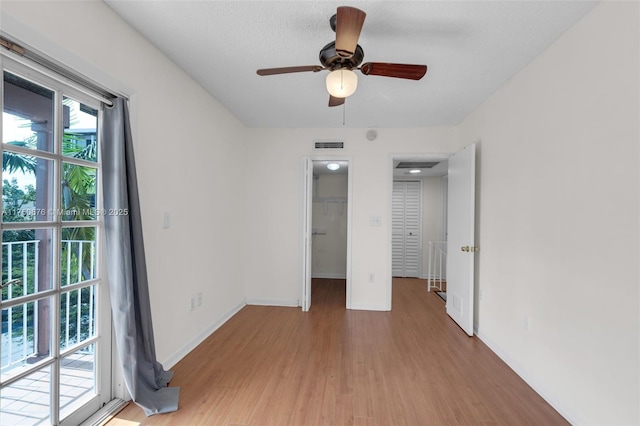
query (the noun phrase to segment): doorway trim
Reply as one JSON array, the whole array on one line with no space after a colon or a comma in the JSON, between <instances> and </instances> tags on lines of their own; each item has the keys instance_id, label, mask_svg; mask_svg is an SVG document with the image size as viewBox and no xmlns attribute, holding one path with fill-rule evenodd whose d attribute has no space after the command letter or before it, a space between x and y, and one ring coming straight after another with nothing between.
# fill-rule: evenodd
<instances>
[{"instance_id":1,"label":"doorway trim","mask_svg":"<svg viewBox=\"0 0 640 426\"><path fill-rule=\"evenodd\" d=\"M393 279L392 262L392 240L393 236L392 231L392 205L393 193L394 171L394 161L398 160L415 161L443 161L449 159L453 153L390 153L388 156L388 174L387 183L388 187L387 212L388 221L387 222L387 237L388 241L387 250L387 267L388 273L386 287L387 310L392 310L392 283Z\"/></svg>"},{"instance_id":2,"label":"doorway trim","mask_svg":"<svg viewBox=\"0 0 640 426\"><path fill-rule=\"evenodd\" d=\"M311 240L311 227L305 229L305 225L308 209L313 207L307 205L307 201L312 199L313 194L308 194L309 188L307 184L305 169L307 161L348 161L347 197L347 232L346 287L346 309L351 309L351 296L352 256L352 220L353 176L354 164L352 156L311 155L303 157L301 162L302 172L303 193L302 202L302 228L301 232L302 252L302 272L300 292L300 306L304 310L305 305L304 301L307 276L306 271L306 265L311 265L311 258L306 256L311 256L311 250L307 250L306 246L306 242Z\"/></svg>"}]
</instances>

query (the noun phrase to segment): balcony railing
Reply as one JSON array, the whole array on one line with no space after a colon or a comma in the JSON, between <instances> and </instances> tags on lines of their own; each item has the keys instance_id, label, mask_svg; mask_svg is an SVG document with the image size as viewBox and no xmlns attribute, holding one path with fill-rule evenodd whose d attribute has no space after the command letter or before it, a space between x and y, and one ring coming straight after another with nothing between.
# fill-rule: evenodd
<instances>
[{"instance_id":1,"label":"balcony railing","mask_svg":"<svg viewBox=\"0 0 640 426\"><path fill-rule=\"evenodd\" d=\"M4 373L27 362L31 358L37 356L38 340L41 335L39 328L39 310L32 301L24 304L11 306L2 310L1 348L2 352L0 371ZM2 243L2 258L4 281L6 288L3 292L3 302L38 291L40 240L35 240ZM86 339L93 333L95 320L94 297L94 286L61 293L61 302L59 344L61 348L67 348ZM75 240L63 240L61 248L61 287L80 282L95 276L95 241Z\"/></svg>"}]
</instances>

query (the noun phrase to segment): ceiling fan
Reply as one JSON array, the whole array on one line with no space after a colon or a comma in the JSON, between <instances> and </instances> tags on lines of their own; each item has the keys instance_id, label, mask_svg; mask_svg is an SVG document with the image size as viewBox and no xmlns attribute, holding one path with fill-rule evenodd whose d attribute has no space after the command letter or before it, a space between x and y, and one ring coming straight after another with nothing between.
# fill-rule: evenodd
<instances>
[{"instance_id":1,"label":"ceiling fan","mask_svg":"<svg viewBox=\"0 0 640 426\"><path fill-rule=\"evenodd\" d=\"M423 65L370 62L362 64L364 53L358 41L365 19L366 13L356 8L344 6L337 8L337 13L330 18L331 29L336 33L335 41L329 43L320 50L319 57L321 65L297 66L261 69L257 70L257 74L262 76L301 72L317 72L325 70L330 71L326 80L327 89L330 95L328 107L332 107L344 104L345 98L353 94L357 87L357 76L354 70L358 70L365 75L374 75L415 80L419 80L426 74L427 66Z\"/></svg>"}]
</instances>

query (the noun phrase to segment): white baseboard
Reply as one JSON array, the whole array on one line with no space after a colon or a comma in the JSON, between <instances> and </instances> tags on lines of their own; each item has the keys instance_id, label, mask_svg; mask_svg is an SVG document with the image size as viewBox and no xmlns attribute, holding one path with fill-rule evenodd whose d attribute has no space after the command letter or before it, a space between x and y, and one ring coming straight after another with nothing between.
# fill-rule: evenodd
<instances>
[{"instance_id":1,"label":"white baseboard","mask_svg":"<svg viewBox=\"0 0 640 426\"><path fill-rule=\"evenodd\" d=\"M376 305L360 304L356 304L352 303L350 309L352 310L356 310L377 311L389 311L388 307L383 305Z\"/></svg>"},{"instance_id":2,"label":"white baseboard","mask_svg":"<svg viewBox=\"0 0 640 426\"><path fill-rule=\"evenodd\" d=\"M238 312L248 303L243 302L237 305L230 310L206 329L188 342L184 346L174 353L161 363L165 369L171 369L183 358L194 349L214 332Z\"/></svg>"},{"instance_id":3,"label":"white baseboard","mask_svg":"<svg viewBox=\"0 0 640 426\"><path fill-rule=\"evenodd\" d=\"M311 278L326 279L346 279L346 275L344 274L324 273L313 273Z\"/></svg>"},{"instance_id":4,"label":"white baseboard","mask_svg":"<svg viewBox=\"0 0 640 426\"><path fill-rule=\"evenodd\" d=\"M587 424L587 420L581 418L557 400L555 395L535 380L530 377L522 366L515 361L498 345L474 326L475 335L486 345L500 358L521 378L552 407L572 425Z\"/></svg>"},{"instance_id":5,"label":"white baseboard","mask_svg":"<svg viewBox=\"0 0 640 426\"><path fill-rule=\"evenodd\" d=\"M246 305L271 306L292 307L296 307L300 306L299 301L297 300L284 300L262 299L246 299Z\"/></svg>"}]
</instances>

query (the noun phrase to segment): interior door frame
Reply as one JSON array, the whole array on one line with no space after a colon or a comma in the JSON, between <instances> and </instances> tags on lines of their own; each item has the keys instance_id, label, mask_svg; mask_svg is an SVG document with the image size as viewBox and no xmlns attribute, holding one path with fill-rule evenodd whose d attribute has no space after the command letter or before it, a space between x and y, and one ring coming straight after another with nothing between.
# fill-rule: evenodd
<instances>
[{"instance_id":1,"label":"interior door frame","mask_svg":"<svg viewBox=\"0 0 640 426\"><path fill-rule=\"evenodd\" d=\"M309 307L305 301L307 296L310 304L311 299L310 286L307 281L311 275L311 261L312 251L306 243L312 240L312 224L308 221L312 220L312 212L313 185L309 183L309 179L313 182L313 173L307 174L306 169L308 162L319 161L348 161L347 190L347 226L346 293L346 309L351 309L351 298L352 288L351 284L352 268L352 214L353 182L353 170L354 164L352 156L310 155L302 158L302 179L303 183L302 212L302 281L300 297L300 305L303 311L307 311Z\"/></svg>"},{"instance_id":2,"label":"interior door frame","mask_svg":"<svg viewBox=\"0 0 640 426\"><path fill-rule=\"evenodd\" d=\"M392 267L392 220L391 222L392 214L393 185L394 179L394 161L398 160L417 161L442 161L447 160L454 153L390 153L388 161L388 176L387 180L388 184L387 217L390 219L387 222L387 236L388 240L387 251L387 270L388 270L386 286L386 297L387 303L386 310L392 310L392 282L393 278Z\"/></svg>"}]
</instances>

